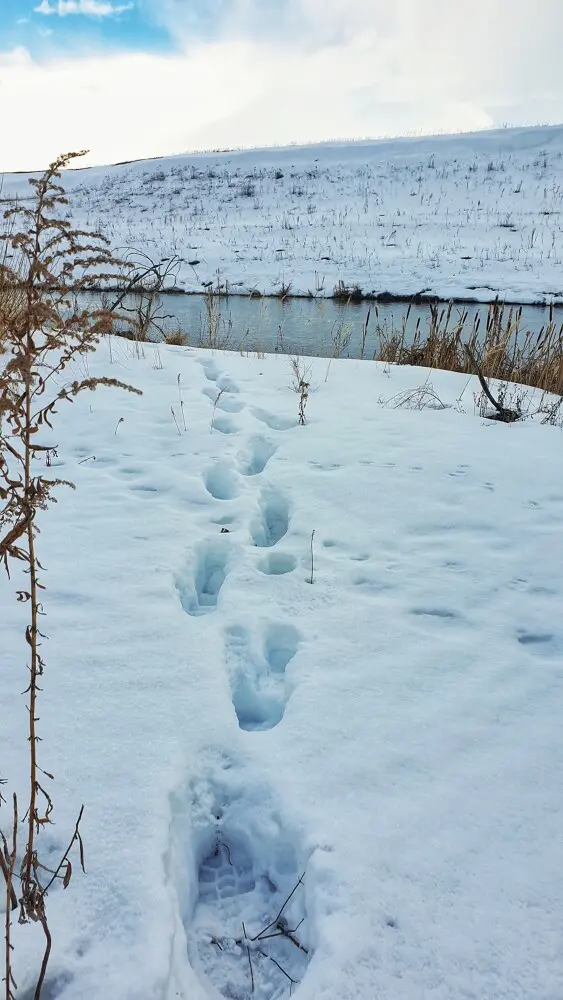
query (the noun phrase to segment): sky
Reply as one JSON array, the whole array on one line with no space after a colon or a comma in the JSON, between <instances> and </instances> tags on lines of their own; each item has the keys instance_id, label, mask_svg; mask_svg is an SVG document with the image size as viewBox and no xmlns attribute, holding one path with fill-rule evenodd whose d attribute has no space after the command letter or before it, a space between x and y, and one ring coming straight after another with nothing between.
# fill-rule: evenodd
<instances>
[{"instance_id":1,"label":"sky","mask_svg":"<svg viewBox=\"0 0 563 1000\"><path fill-rule=\"evenodd\" d=\"M305 143L313 141L462 131L511 125L563 122L563 62L559 52L563 28L562 0L370 0L0 0L0 105L2 112L0 171L42 169L62 151L89 149L86 165L196 150Z\"/></svg>"}]
</instances>

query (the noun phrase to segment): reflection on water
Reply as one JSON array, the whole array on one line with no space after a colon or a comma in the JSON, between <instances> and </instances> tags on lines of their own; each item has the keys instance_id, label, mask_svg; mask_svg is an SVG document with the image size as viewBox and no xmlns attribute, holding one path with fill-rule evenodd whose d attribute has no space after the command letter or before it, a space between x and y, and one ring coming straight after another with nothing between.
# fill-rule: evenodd
<instances>
[{"instance_id":1,"label":"reflection on water","mask_svg":"<svg viewBox=\"0 0 563 1000\"><path fill-rule=\"evenodd\" d=\"M379 352L381 339L400 335L409 344L418 330L423 339L428 335L431 319L430 305L410 305L403 303L343 303L328 299L295 299L232 297L213 300L212 334L215 346L235 350L296 353L319 356L363 357L370 359ZM161 331L172 332L180 330L187 335L191 344L210 346L210 321L205 297L168 294L164 293L161 297L149 339L162 340ZM441 303L437 308L437 318L443 331L446 321L451 332L463 321L464 339L468 338L477 321L480 333L486 328L488 305L454 303L450 306ZM528 332L539 333L550 321L549 307L523 306L513 308L513 319L518 315L521 338ZM558 327L563 319L563 311L554 310L552 316ZM136 297L130 296L126 303L130 309L135 306ZM99 300L99 295L92 293L85 296L90 302ZM507 306L504 316L505 324L510 313Z\"/></svg>"}]
</instances>

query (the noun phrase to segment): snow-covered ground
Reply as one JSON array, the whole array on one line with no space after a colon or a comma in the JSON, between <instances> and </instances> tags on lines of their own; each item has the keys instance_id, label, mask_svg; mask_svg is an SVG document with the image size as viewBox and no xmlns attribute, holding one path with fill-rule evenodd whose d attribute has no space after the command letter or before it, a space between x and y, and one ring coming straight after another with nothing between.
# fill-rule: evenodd
<instances>
[{"instance_id":1,"label":"snow-covered ground","mask_svg":"<svg viewBox=\"0 0 563 1000\"><path fill-rule=\"evenodd\" d=\"M204 282L227 284L233 292L274 292L289 282L294 293L330 296L340 280L350 287L357 282L364 292L412 294L424 291L446 298L468 297L487 302L498 296L517 302L563 301L563 126L503 130L464 135L181 156L69 172L64 182L73 193L73 217L77 223L100 228L117 247L139 247L161 257L176 254L198 265L182 267L179 284L187 290L200 290ZM29 194L24 175L5 175L1 197Z\"/></svg>"},{"instance_id":2,"label":"snow-covered ground","mask_svg":"<svg viewBox=\"0 0 563 1000\"><path fill-rule=\"evenodd\" d=\"M478 417L466 376L434 372L433 389L448 408L412 410L400 394L424 383L424 371L351 361L332 361L313 360L307 426L299 426L287 359L147 346L140 360L122 340L90 357L88 372L127 380L144 391L142 397L101 389L61 410L46 443L58 446L51 473L76 482L41 519L40 557L45 567L45 674L40 710L40 764L54 775L55 824L39 838L52 858L66 845L82 802L87 874L49 897L54 946L48 1000L278 1000L291 994L300 1000L532 1000L560 1000L563 981L561 938L563 781L563 476L560 429L530 421L507 426ZM18 578L0 578L2 771L24 799L26 784L24 610L14 600ZM32 952L40 937L16 927L16 976L24 999L31 982ZM309 579L313 530L314 582Z\"/></svg>"}]
</instances>

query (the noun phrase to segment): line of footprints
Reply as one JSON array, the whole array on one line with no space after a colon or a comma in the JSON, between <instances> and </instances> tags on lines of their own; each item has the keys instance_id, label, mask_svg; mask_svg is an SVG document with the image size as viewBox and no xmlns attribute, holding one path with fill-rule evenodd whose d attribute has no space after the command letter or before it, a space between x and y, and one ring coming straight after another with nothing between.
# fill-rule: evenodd
<instances>
[{"instance_id":1,"label":"line of footprints","mask_svg":"<svg viewBox=\"0 0 563 1000\"><path fill-rule=\"evenodd\" d=\"M232 701L240 727L247 731L262 731L274 728L282 719L289 693L285 673L299 646L300 634L292 626L281 624L268 624L261 637L261 650L253 648L251 632L241 626L234 625L226 629L225 638L227 659L230 669ZM180 599L185 612L193 617L214 611L229 568L229 549L222 537L202 544L197 551L192 585L180 587ZM285 497L274 488L268 487L261 490L258 513L250 524L251 537L255 547L272 550L287 533L289 525L289 506ZM238 387L228 376L222 375L207 361L203 366L206 379L214 385L203 390L216 411L220 409L223 413L214 416L213 428L227 434L237 434L236 424L226 415L240 412L245 405L238 397ZM207 491L214 499L225 500L235 499L238 491L237 475L231 464L219 461L207 471L204 480ZM257 436L250 440L248 452L239 463L237 473L247 477L261 476L277 447L264 437ZM260 563L260 569L267 575L278 575L292 571L296 565L296 559L289 554L269 551ZM272 430L286 430L295 423L258 409L253 409L253 415ZM230 518L224 518L221 523L230 523Z\"/></svg>"}]
</instances>

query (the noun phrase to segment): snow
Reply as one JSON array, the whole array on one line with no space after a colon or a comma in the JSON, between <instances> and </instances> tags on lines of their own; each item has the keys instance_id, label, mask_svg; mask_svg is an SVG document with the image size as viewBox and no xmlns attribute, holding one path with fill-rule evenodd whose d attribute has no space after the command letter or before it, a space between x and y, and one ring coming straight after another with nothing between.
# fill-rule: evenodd
<instances>
[{"instance_id":1,"label":"snow","mask_svg":"<svg viewBox=\"0 0 563 1000\"><path fill-rule=\"evenodd\" d=\"M357 283L365 293L415 294L423 291L447 299L464 297L489 302L497 296L512 302L562 302L563 233L561 222L563 187L563 125L482 132L472 134L187 155L65 172L65 184L72 195L73 219L82 226L100 228L117 248L135 247L161 258L178 254L185 260L178 279L181 289L201 291L204 283L222 284L234 293L274 293L289 282L292 293L329 297L340 280L350 287ZM30 196L25 175L4 176L2 198Z\"/></svg>"},{"instance_id":2,"label":"snow","mask_svg":"<svg viewBox=\"0 0 563 1000\"><path fill-rule=\"evenodd\" d=\"M560 429L530 419L510 426L484 420L473 409L474 384L453 373L431 373L434 390L446 409L412 409L386 402L423 384L426 371L341 360L314 360L306 426L299 426L288 359L150 346L139 359L128 342L113 340L88 358L88 373L117 377L143 389L143 396L100 389L61 411L46 443L58 446L51 473L76 482L41 519L40 557L45 569L45 675L40 707L40 764L52 773L56 825L41 832L43 848L53 859L67 844L82 802L87 876L76 869L69 889L53 889L49 901L54 946L46 997L59 1000L278 1000L291 992L299 1000L530 999L559 1000L563 981L561 831L563 671L563 482ZM24 614L12 595L19 581L0 578L3 771L24 802L26 783ZM33 928L15 928L16 979L26 999L41 941ZM280 912L301 947L264 931Z\"/></svg>"}]
</instances>

